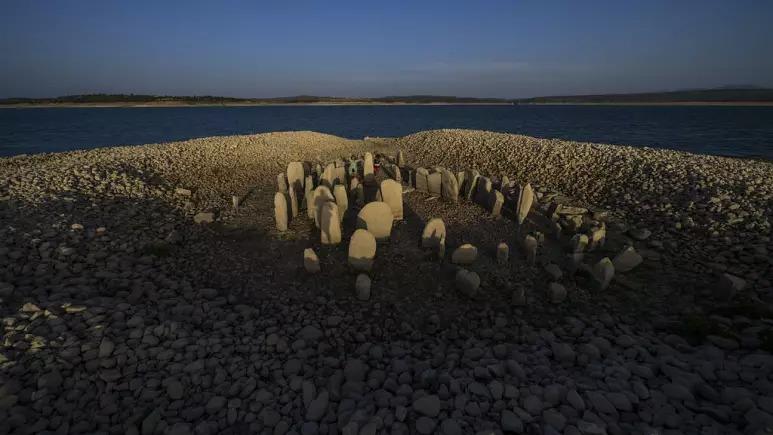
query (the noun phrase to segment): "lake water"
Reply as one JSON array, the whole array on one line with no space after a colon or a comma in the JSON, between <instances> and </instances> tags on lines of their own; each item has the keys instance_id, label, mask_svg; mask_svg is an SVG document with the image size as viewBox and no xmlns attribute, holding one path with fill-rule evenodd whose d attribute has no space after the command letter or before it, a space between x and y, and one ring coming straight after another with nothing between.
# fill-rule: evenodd
<instances>
[{"instance_id":1,"label":"lake water","mask_svg":"<svg viewBox=\"0 0 773 435\"><path fill-rule=\"evenodd\" d=\"M465 128L524 134L537 137L667 148L701 153L773 159L773 107L748 106L545 106L268 106L244 107L88 108L0 108L0 155L7 156L28 153L54 152L108 146L165 142L199 137L295 130L311 130L351 138L370 136L400 136L424 130L446 128Z\"/></svg>"}]
</instances>

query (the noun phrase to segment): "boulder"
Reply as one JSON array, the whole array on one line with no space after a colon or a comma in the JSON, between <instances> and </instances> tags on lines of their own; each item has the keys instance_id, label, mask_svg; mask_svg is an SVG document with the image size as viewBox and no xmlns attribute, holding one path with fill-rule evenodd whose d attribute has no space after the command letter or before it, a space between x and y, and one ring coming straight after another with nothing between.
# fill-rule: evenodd
<instances>
[{"instance_id":1,"label":"boulder","mask_svg":"<svg viewBox=\"0 0 773 435\"><path fill-rule=\"evenodd\" d=\"M590 231L588 249L588 251L593 251L603 246L605 242L606 238L606 227L604 223L601 223L601 225L593 227Z\"/></svg>"},{"instance_id":2,"label":"boulder","mask_svg":"<svg viewBox=\"0 0 773 435\"><path fill-rule=\"evenodd\" d=\"M385 203L390 207L392 214L394 220L403 220L403 201L402 188L401 184L394 180L390 179L387 179L381 182L380 193L382 200Z\"/></svg>"},{"instance_id":3,"label":"boulder","mask_svg":"<svg viewBox=\"0 0 773 435\"><path fill-rule=\"evenodd\" d=\"M288 225L289 219L287 199L285 194L280 192L276 192L274 199L274 207L276 227L278 231L283 232L288 229Z\"/></svg>"},{"instance_id":4,"label":"boulder","mask_svg":"<svg viewBox=\"0 0 773 435\"><path fill-rule=\"evenodd\" d=\"M490 179L486 177L478 177L476 183L476 188L474 196L473 201L474 202L482 207L486 210L491 210L492 202L492 189L493 191L492 183Z\"/></svg>"},{"instance_id":5,"label":"boulder","mask_svg":"<svg viewBox=\"0 0 773 435\"><path fill-rule=\"evenodd\" d=\"M371 280L367 274L359 274L356 279L355 284L356 295L359 300L366 301L370 299L371 293Z\"/></svg>"},{"instance_id":6,"label":"boulder","mask_svg":"<svg viewBox=\"0 0 773 435\"><path fill-rule=\"evenodd\" d=\"M374 179L374 162L372 154L370 152L366 152L364 156L363 169L363 176L366 183Z\"/></svg>"},{"instance_id":7,"label":"boulder","mask_svg":"<svg viewBox=\"0 0 773 435\"><path fill-rule=\"evenodd\" d=\"M456 264L460 264L467 265L471 264L477 259L478 251L474 245L470 244L463 244L454 250L452 257L452 263Z\"/></svg>"},{"instance_id":8,"label":"boulder","mask_svg":"<svg viewBox=\"0 0 773 435\"><path fill-rule=\"evenodd\" d=\"M534 193L531 185L527 183L527 184L520 189L518 196L518 200L516 206L516 211L517 219L519 224L523 224L523 223L528 215L533 203L534 197Z\"/></svg>"},{"instance_id":9,"label":"boulder","mask_svg":"<svg viewBox=\"0 0 773 435\"><path fill-rule=\"evenodd\" d=\"M393 220L392 210L389 205L383 202L372 202L365 205L358 214L357 219L357 228L367 229L377 240L387 240L390 238Z\"/></svg>"},{"instance_id":10,"label":"boulder","mask_svg":"<svg viewBox=\"0 0 773 435\"><path fill-rule=\"evenodd\" d=\"M443 170L441 173L441 196L445 199L454 202L458 202L459 190L459 185L455 175L451 171L447 170Z\"/></svg>"},{"instance_id":11,"label":"boulder","mask_svg":"<svg viewBox=\"0 0 773 435\"><path fill-rule=\"evenodd\" d=\"M311 201L315 187L314 184L312 175L307 175L305 179L304 188L304 193L303 204L307 211L308 218L312 219L314 218L313 209Z\"/></svg>"},{"instance_id":12,"label":"boulder","mask_svg":"<svg viewBox=\"0 0 773 435\"><path fill-rule=\"evenodd\" d=\"M471 201L477 189L477 183L480 176L479 172L476 170L466 170L463 177L464 181L464 185L462 189L466 198Z\"/></svg>"},{"instance_id":13,"label":"boulder","mask_svg":"<svg viewBox=\"0 0 773 435\"><path fill-rule=\"evenodd\" d=\"M509 257L509 246L504 242L500 242L497 246L496 255L498 264L503 265L507 264Z\"/></svg>"},{"instance_id":14,"label":"boulder","mask_svg":"<svg viewBox=\"0 0 773 435\"><path fill-rule=\"evenodd\" d=\"M342 222L348 209L348 196L346 188L343 184L336 184L333 189L333 193L336 203L338 207L339 218Z\"/></svg>"},{"instance_id":15,"label":"boulder","mask_svg":"<svg viewBox=\"0 0 773 435\"><path fill-rule=\"evenodd\" d=\"M337 244L341 242L341 224L338 212L338 207L336 203L331 201L323 203L320 207L320 220L321 243L324 244Z\"/></svg>"},{"instance_id":16,"label":"boulder","mask_svg":"<svg viewBox=\"0 0 773 435\"><path fill-rule=\"evenodd\" d=\"M571 248L573 253L583 253L588 245L589 239L587 235L583 234L575 234L571 240Z\"/></svg>"},{"instance_id":17,"label":"boulder","mask_svg":"<svg viewBox=\"0 0 773 435\"><path fill-rule=\"evenodd\" d=\"M633 246L630 246L623 249L612 261L615 271L624 273L633 269L643 262L642 256L637 252Z\"/></svg>"},{"instance_id":18,"label":"boulder","mask_svg":"<svg viewBox=\"0 0 773 435\"><path fill-rule=\"evenodd\" d=\"M375 237L369 232L363 229L357 229L351 237L348 252L348 263L353 269L361 271L370 271L372 267L376 251L377 245Z\"/></svg>"},{"instance_id":19,"label":"boulder","mask_svg":"<svg viewBox=\"0 0 773 435\"><path fill-rule=\"evenodd\" d=\"M309 273L316 273L320 272L320 262L318 257L315 252L312 248L306 248L304 251L304 266L305 270Z\"/></svg>"},{"instance_id":20,"label":"boulder","mask_svg":"<svg viewBox=\"0 0 773 435\"><path fill-rule=\"evenodd\" d=\"M465 269L461 269L456 273L455 280L456 286L459 291L465 295L471 297L475 296L480 286L480 278L477 273Z\"/></svg>"}]
</instances>

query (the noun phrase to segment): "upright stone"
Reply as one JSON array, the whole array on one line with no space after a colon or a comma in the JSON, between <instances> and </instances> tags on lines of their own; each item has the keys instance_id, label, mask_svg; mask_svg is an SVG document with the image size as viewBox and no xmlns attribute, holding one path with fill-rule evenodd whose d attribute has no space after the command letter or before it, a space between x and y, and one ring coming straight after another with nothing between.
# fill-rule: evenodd
<instances>
[{"instance_id":1,"label":"upright stone","mask_svg":"<svg viewBox=\"0 0 773 435\"><path fill-rule=\"evenodd\" d=\"M573 253L583 253L588 245L589 239L587 235L583 234L575 234L571 240L571 247Z\"/></svg>"},{"instance_id":2,"label":"upright stone","mask_svg":"<svg viewBox=\"0 0 773 435\"><path fill-rule=\"evenodd\" d=\"M357 227L368 230L378 240L387 240L390 238L393 220L392 211L388 204L381 202L372 202L365 205L358 214L357 221Z\"/></svg>"},{"instance_id":3,"label":"upright stone","mask_svg":"<svg viewBox=\"0 0 773 435\"><path fill-rule=\"evenodd\" d=\"M492 206L491 211L492 216L497 217L501 215L501 211L504 204L505 199L503 194L497 190L493 190L493 198L494 198Z\"/></svg>"},{"instance_id":4,"label":"upright stone","mask_svg":"<svg viewBox=\"0 0 773 435\"><path fill-rule=\"evenodd\" d=\"M450 201L454 202L458 202L459 186L458 182L455 175L451 171L447 170L441 171L442 197Z\"/></svg>"},{"instance_id":5,"label":"upright stone","mask_svg":"<svg viewBox=\"0 0 773 435\"><path fill-rule=\"evenodd\" d=\"M528 264L533 265L537 262L536 261L538 243L537 239L531 235L527 235L524 239L523 244L525 255L527 259Z\"/></svg>"},{"instance_id":6,"label":"upright stone","mask_svg":"<svg viewBox=\"0 0 773 435\"><path fill-rule=\"evenodd\" d=\"M364 189L358 178L352 178L350 182L350 194L354 201L357 206L360 206L364 205Z\"/></svg>"},{"instance_id":7,"label":"upright stone","mask_svg":"<svg viewBox=\"0 0 773 435\"><path fill-rule=\"evenodd\" d=\"M335 184L333 193L335 200L338 207L339 218L342 222L348 209L348 195L345 186L341 184Z\"/></svg>"},{"instance_id":8,"label":"upright stone","mask_svg":"<svg viewBox=\"0 0 773 435\"><path fill-rule=\"evenodd\" d=\"M485 209L490 211L492 204L492 189L493 191L492 183L490 179L486 177L479 177L476 184L477 184L476 193L475 192L474 202L481 206Z\"/></svg>"},{"instance_id":9,"label":"upright stone","mask_svg":"<svg viewBox=\"0 0 773 435\"><path fill-rule=\"evenodd\" d=\"M426 169L421 167L416 169L415 174L415 186L418 191L429 192L429 183L428 179L429 175L429 171Z\"/></svg>"},{"instance_id":10,"label":"upright stone","mask_svg":"<svg viewBox=\"0 0 773 435\"><path fill-rule=\"evenodd\" d=\"M303 202L306 209L308 218L313 219L314 217L312 201L313 192L315 187L314 186L313 179L312 175L308 175L305 180L304 187L304 195Z\"/></svg>"},{"instance_id":11,"label":"upright stone","mask_svg":"<svg viewBox=\"0 0 773 435\"><path fill-rule=\"evenodd\" d=\"M479 172L476 170L466 170L464 177L465 184L463 189L465 197L469 200L472 200L477 188L477 183L480 176Z\"/></svg>"},{"instance_id":12,"label":"upright stone","mask_svg":"<svg viewBox=\"0 0 773 435\"><path fill-rule=\"evenodd\" d=\"M464 188L465 174L464 170L456 173L456 176L459 189L458 191L459 195L464 195L463 190Z\"/></svg>"},{"instance_id":13,"label":"upright stone","mask_svg":"<svg viewBox=\"0 0 773 435\"><path fill-rule=\"evenodd\" d=\"M372 154L370 152L366 152L364 156L363 171L363 175L366 182L374 178L374 162Z\"/></svg>"},{"instance_id":14,"label":"upright stone","mask_svg":"<svg viewBox=\"0 0 773 435\"><path fill-rule=\"evenodd\" d=\"M531 185L528 183L520 189L518 197L518 201L516 207L516 211L518 222L519 224L523 224L530 210L533 203L533 199L534 195Z\"/></svg>"},{"instance_id":15,"label":"upright stone","mask_svg":"<svg viewBox=\"0 0 773 435\"><path fill-rule=\"evenodd\" d=\"M320 262L318 257L315 252L312 248L306 248L304 251L304 266L305 270L309 273L316 273L320 272Z\"/></svg>"},{"instance_id":16,"label":"upright stone","mask_svg":"<svg viewBox=\"0 0 773 435\"><path fill-rule=\"evenodd\" d=\"M334 202L335 198L328 187L324 185L320 185L313 191L311 205L313 209L313 215L316 227L320 229L320 211L323 204L327 202Z\"/></svg>"},{"instance_id":17,"label":"upright stone","mask_svg":"<svg viewBox=\"0 0 773 435\"><path fill-rule=\"evenodd\" d=\"M385 179L381 184L380 192L383 203L384 201L390 207L392 214L394 220L403 220L403 205L402 186L397 181L390 179Z\"/></svg>"},{"instance_id":18,"label":"upright stone","mask_svg":"<svg viewBox=\"0 0 773 435\"><path fill-rule=\"evenodd\" d=\"M504 193L508 193L510 186L510 181L509 179L505 174L502 178L500 186L500 191Z\"/></svg>"},{"instance_id":19,"label":"upright stone","mask_svg":"<svg viewBox=\"0 0 773 435\"><path fill-rule=\"evenodd\" d=\"M605 242L606 238L606 225L602 222L600 225L593 227L590 231L588 249L589 251L593 251L603 246Z\"/></svg>"},{"instance_id":20,"label":"upright stone","mask_svg":"<svg viewBox=\"0 0 773 435\"><path fill-rule=\"evenodd\" d=\"M335 184L336 172L335 163L329 163L325 168L322 174L320 184L332 189Z\"/></svg>"},{"instance_id":21,"label":"upright stone","mask_svg":"<svg viewBox=\"0 0 773 435\"><path fill-rule=\"evenodd\" d=\"M294 188L297 192L303 191L305 179L305 173L303 163L295 161L297 162L289 162L287 169L287 179L289 187Z\"/></svg>"},{"instance_id":22,"label":"upright stone","mask_svg":"<svg viewBox=\"0 0 773 435\"><path fill-rule=\"evenodd\" d=\"M509 246L504 242L500 242L497 246L497 260L498 264L503 265L507 264L509 257Z\"/></svg>"},{"instance_id":23,"label":"upright stone","mask_svg":"<svg viewBox=\"0 0 773 435\"><path fill-rule=\"evenodd\" d=\"M287 181L286 179L286 175L283 173L281 173L277 175L277 188L278 192L283 193L287 193L288 189Z\"/></svg>"},{"instance_id":24,"label":"upright stone","mask_svg":"<svg viewBox=\"0 0 773 435\"><path fill-rule=\"evenodd\" d=\"M456 264L460 264L467 265L471 264L477 259L478 251L474 245L470 244L463 244L454 250L452 254L452 263Z\"/></svg>"},{"instance_id":25,"label":"upright stone","mask_svg":"<svg viewBox=\"0 0 773 435\"><path fill-rule=\"evenodd\" d=\"M288 191L288 196L292 218L296 218L298 215L298 208L299 210L298 204L297 191L294 187L290 187Z\"/></svg>"},{"instance_id":26,"label":"upright stone","mask_svg":"<svg viewBox=\"0 0 773 435\"><path fill-rule=\"evenodd\" d=\"M427 177L427 185L428 191L431 195L438 196L442 196L442 176L440 172L432 172Z\"/></svg>"},{"instance_id":27,"label":"upright stone","mask_svg":"<svg viewBox=\"0 0 773 435\"><path fill-rule=\"evenodd\" d=\"M401 167L405 165L405 159L404 154L402 150L399 150L396 157L396 161L397 165Z\"/></svg>"},{"instance_id":28,"label":"upright stone","mask_svg":"<svg viewBox=\"0 0 773 435\"><path fill-rule=\"evenodd\" d=\"M446 230L443 220L439 218L432 218L425 226L422 235L421 244L422 248L427 248L435 250L439 258L443 258L445 252Z\"/></svg>"},{"instance_id":29,"label":"upright stone","mask_svg":"<svg viewBox=\"0 0 773 435\"><path fill-rule=\"evenodd\" d=\"M321 238L321 243L331 245L337 244L341 242L341 226L340 219L338 215L338 206L332 201L322 203L320 210L321 226L320 224Z\"/></svg>"},{"instance_id":30,"label":"upright stone","mask_svg":"<svg viewBox=\"0 0 773 435\"><path fill-rule=\"evenodd\" d=\"M594 266L592 271L597 287L601 290L606 289L609 285L614 276L615 270L614 266L612 262L608 257L604 257Z\"/></svg>"},{"instance_id":31,"label":"upright stone","mask_svg":"<svg viewBox=\"0 0 773 435\"><path fill-rule=\"evenodd\" d=\"M287 200L285 194L280 192L276 192L274 199L274 207L276 226L277 230L281 232L287 231L288 227L288 222L289 218Z\"/></svg>"},{"instance_id":32,"label":"upright stone","mask_svg":"<svg viewBox=\"0 0 773 435\"><path fill-rule=\"evenodd\" d=\"M240 197L237 195L232 195L232 205L234 210L237 210L240 204Z\"/></svg>"},{"instance_id":33,"label":"upright stone","mask_svg":"<svg viewBox=\"0 0 773 435\"><path fill-rule=\"evenodd\" d=\"M357 229L351 237L348 252L348 264L354 269L360 271L370 271L372 267L376 251L377 246L375 237L369 231L362 229Z\"/></svg>"}]
</instances>

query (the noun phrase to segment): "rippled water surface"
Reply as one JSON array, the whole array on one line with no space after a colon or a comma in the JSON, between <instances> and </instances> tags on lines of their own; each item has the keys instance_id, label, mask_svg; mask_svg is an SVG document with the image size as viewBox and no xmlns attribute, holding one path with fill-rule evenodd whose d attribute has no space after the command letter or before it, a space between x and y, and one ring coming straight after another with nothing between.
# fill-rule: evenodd
<instances>
[{"instance_id":1,"label":"rippled water surface","mask_svg":"<svg viewBox=\"0 0 773 435\"><path fill-rule=\"evenodd\" d=\"M198 137L294 130L311 130L352 138L368 136L401 136L423 130L445 128L466 128L525 134L537 137L667 148L700 153L741 156L757 156L773 159L773 107L737 106L260 106L254 107L82 108L0 108L0 155L7 156L28 153L52 152L108 146L164 142Z\"/></svg>"}]
</instances>

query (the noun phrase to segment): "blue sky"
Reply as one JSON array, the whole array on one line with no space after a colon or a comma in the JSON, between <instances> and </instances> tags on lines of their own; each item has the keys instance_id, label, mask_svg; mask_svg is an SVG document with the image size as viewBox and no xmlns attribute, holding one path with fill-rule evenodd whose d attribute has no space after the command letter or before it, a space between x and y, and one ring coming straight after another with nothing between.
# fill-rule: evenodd
<instances>
[{"instance_id":1,"label":"blue sky","mask_svg":"<svg viewBox=\"0 0 773 435\"><path fill-rule=\"evenodd\" d=\"M544 95L650 91L746 84L773 86L773 1L730 0L552 1L525 0L303 1L113 1L0 0L0 97L24 96L37 97L99 92L266 97L305 94L347 96L426 94L491 97L523 97Z\"/></svg>"}]
</instances>

